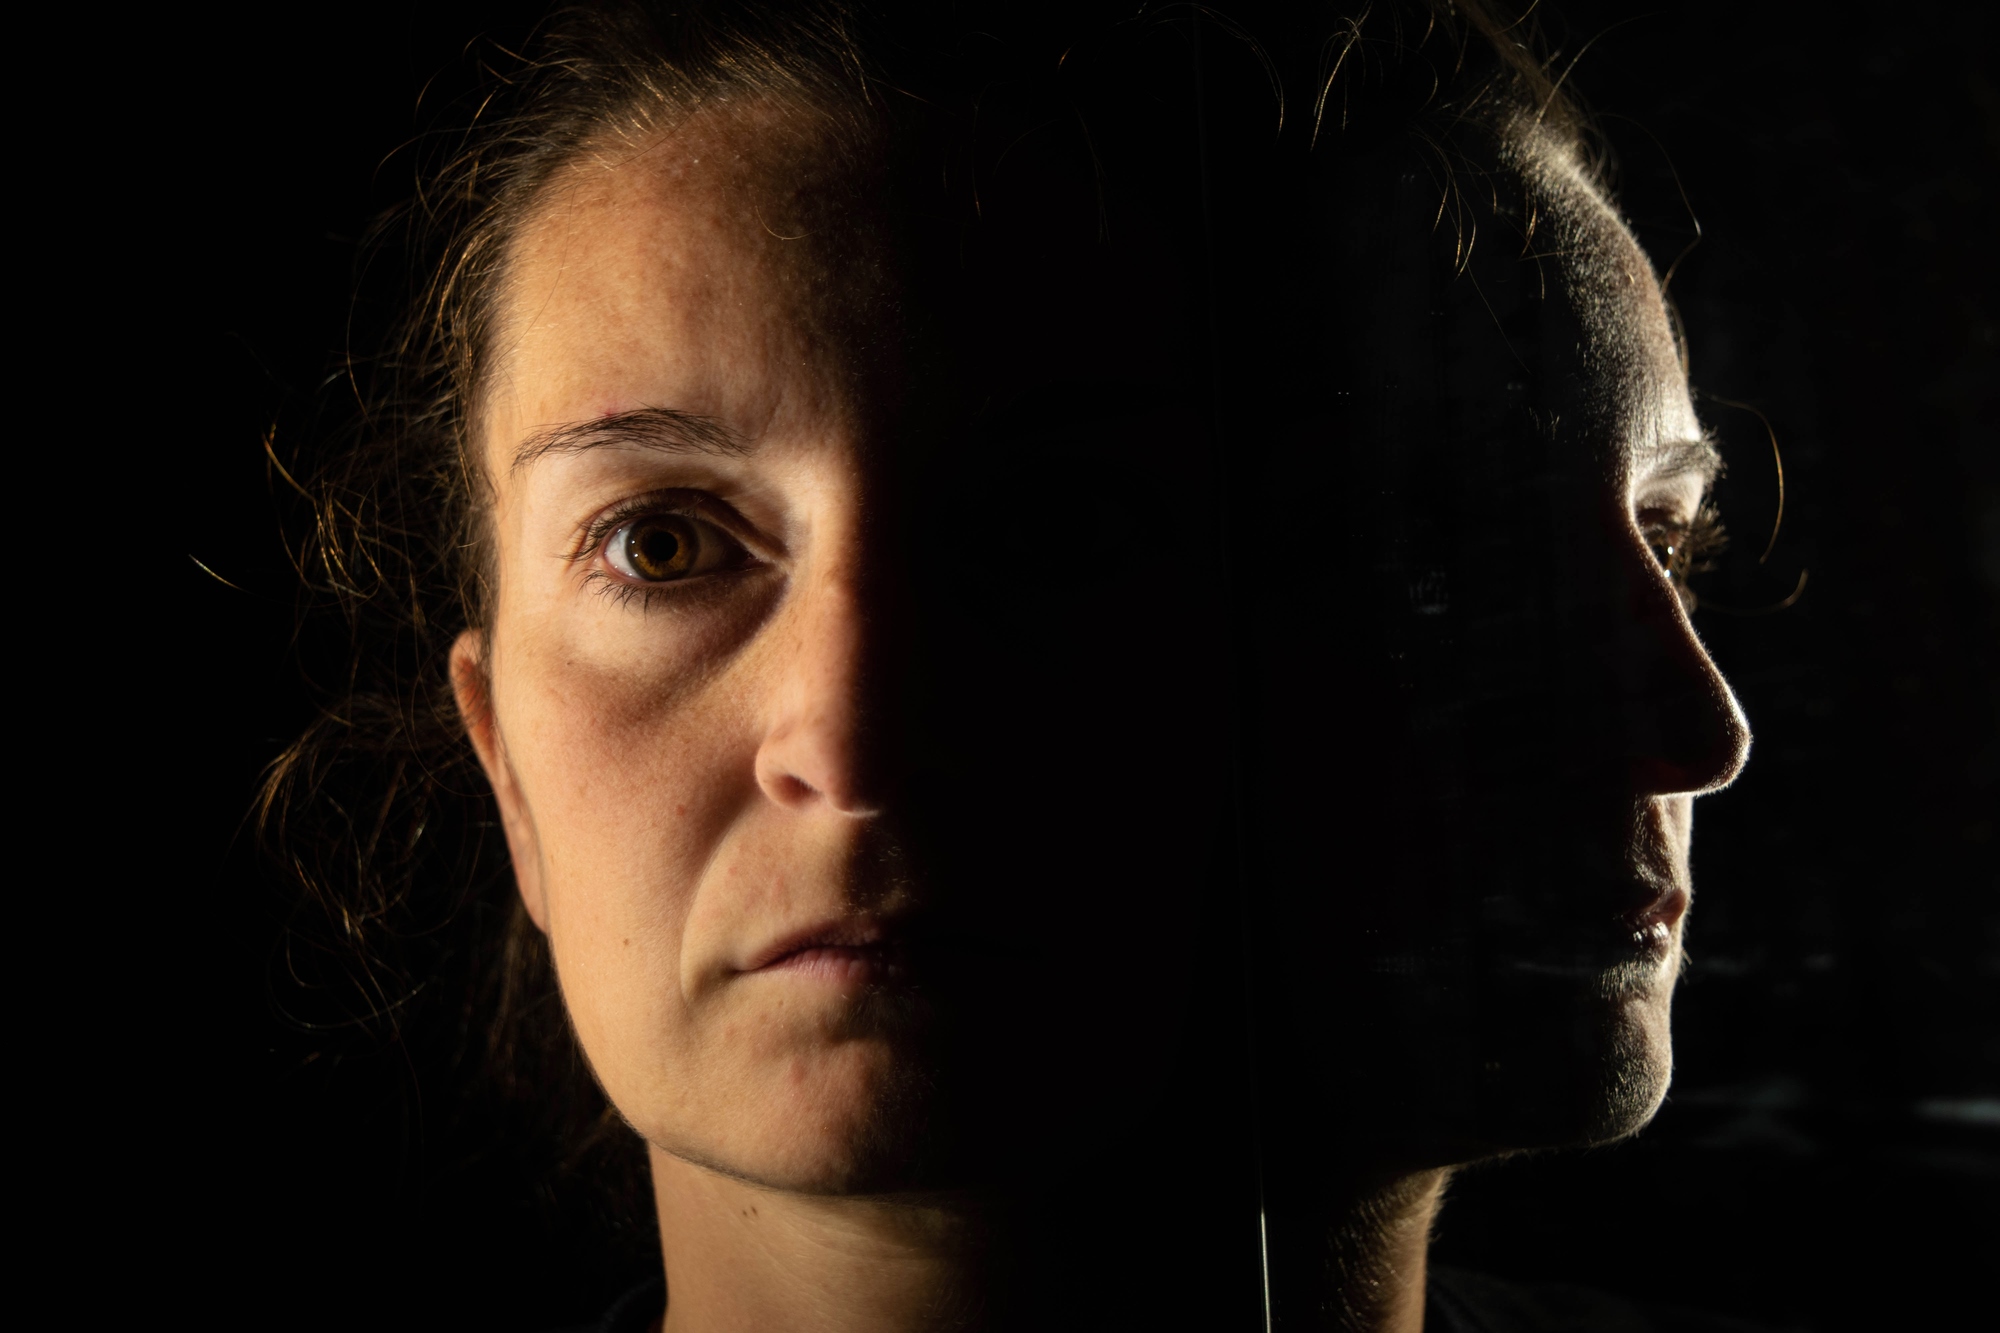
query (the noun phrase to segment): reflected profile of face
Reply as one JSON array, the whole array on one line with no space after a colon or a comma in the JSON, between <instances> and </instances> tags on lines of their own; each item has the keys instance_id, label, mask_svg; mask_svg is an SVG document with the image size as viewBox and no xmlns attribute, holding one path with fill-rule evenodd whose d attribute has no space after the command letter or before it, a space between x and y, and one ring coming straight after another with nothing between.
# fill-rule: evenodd
<instances>
[{"instance_id":1,"label":"reflected profile of face","mask_svg":"<svg viewBox=\"0 0 2000 1333\"><path fill-rule=\"evenodd\" d=\"M1658 1110L1672 1070L1669 1005L1682 966L1694 797L1731 783L1748 756L1748 724L1694 629L1687 577L1721 537L1707 494L1721 461L1698 418L1653 267L1565 141L1518 123L1447 171L1412 143L1395 145L1327 169L1316 183L1323 248L1309 299L1343 312L1318 348L1330 370L1316 405L1296 415L1266 481L1276 569L1263 610L1263 735L1271 757L1259 799L1272 874L1270 967L1311 1135L1364 1145L1382 1165L1410 1169L1467 1162L1520 1149L1602 1142L1634 1132Z\"/></svg>"},{"instance_id":2,"label":"reflected profile of face","mask_svg":"<svg viewBox=\"0 0 2000 1333\"><path fill-rule=\"evenodd\" d=\"M939 276L859 155L830 152L809 119L744 104L579 161L549 189L511 247L478 415L493 593L487 625L461 638L453 664L462 709L498 800L523 901L548 938L578 1040L616 1108L667 1161L801 1193L869 1193L950 1183L1066 1141L1111 1139L1160 1098L1185 1010L1240 978L1215 850L1228 818L1231 625L1215 540L1185 263L1143 232L1113 248L1059 221L1070 199L986 221L987 250ZM1629 1133L1658 1106L1670 1065L1667 1019L1686 909L1691 798L1729 782L1745 758L1748 730L1693 631L1675 581L1717 463L1694 413L1651 266L1564 153L1521 133L1494 160L1494 227L1530 237L1443 256L1430 183L1395 150L1327 173L1319 266L1285 297L1319 305L1317 376L1258 386L1277 425L1237 510L1256 629L1254 824L1271 885L1257 910L1302 1077L1286 1089L1345 1146L1414 1167Z\"/></svg>"}]
</instances>

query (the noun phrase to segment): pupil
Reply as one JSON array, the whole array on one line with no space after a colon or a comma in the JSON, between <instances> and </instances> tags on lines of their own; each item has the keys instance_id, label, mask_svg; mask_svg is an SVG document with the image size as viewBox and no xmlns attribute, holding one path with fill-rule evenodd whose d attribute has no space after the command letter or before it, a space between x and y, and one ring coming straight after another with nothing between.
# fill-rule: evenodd
<instances>
[{"instance_id":1,"label":"pupil","mask_svg":"<svg viewBox=\"0 0 2000 1333\"><path fill-rule=\"evenodd\" d=\"M662 524L640 527L633 534L632 543L634 562L642 573L655 578L666 577L678 572L678 566L682 561L685 543L681 535L672 528Z\"/></svg>"},{"instance_id":2,"label":"pupil","mask_svg":"<svg viewBox=\"0 0 2000 1333\"><path fill-rule=\"evenodd\" d=\"M672 562L681 545L679 538L671 532L655 529L642 536L642 550L649 563L665 565Z\"/></svg>"}]
</instances>

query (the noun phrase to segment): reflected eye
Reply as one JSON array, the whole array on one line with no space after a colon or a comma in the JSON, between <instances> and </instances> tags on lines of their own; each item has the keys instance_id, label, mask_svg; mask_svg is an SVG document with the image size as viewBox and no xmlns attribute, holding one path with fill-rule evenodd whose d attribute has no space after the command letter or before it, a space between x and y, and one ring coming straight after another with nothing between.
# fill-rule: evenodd
<instances>
[{"instance_id":1,"label":"reflected eye","mask_svg":"<svg viewBox=\"0 0 2000 1333\"><path fill-rule=\"evenodd\" d=\"M1728 539L1716 507L1704 502L1692 522L1649 522L1641 525L1645 538L1686 609L1692 613L1698 601L1686 580L1692 575L1716 569L1713 557L1727 547Z\"/></svg>"},{"instance_id":2,"label":"reflected eye","mask_svg":"<svg viewBox=\"0 0 2000 1333\"><path fill-rule=\"evenodd\" d=\"M742 546L714 525L692 517L675 514L650 514L623 523L610 534L605 545L606 560L622 575L642 582L657 583L678 581L726 567L742 554Z\"/></svg>"}]
</instances>

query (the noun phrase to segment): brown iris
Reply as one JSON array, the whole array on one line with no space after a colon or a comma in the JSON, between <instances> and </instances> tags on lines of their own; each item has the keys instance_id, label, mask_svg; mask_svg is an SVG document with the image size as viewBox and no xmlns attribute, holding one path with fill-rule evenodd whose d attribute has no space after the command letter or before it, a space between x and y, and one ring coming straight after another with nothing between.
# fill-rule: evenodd
<instances>
[{"instance_id":1,"label":"brown iris","mask_svg":"<svg viewBox=\"0 0 2000 1333\"><path fill-rule=\"evenodd\" d=\"M671 515L654 515L634 521L627 528L624 539L625 554L630 567L639 577L649 581L669 581L685 577L696 568L702 540L695 526L689 519Z\"/></svg>"},{"instance_id":2,"label":"brown iris","mask_svg":"<svg viewBox=\"0 0 2000 1333\"><path fill-rule=\"evenodd\" d=\"M1727 546L1728 538L1716 509L1705 502L1691 523L1672 523L1655 525L1645 535L1686 609L1693 612L1697 598L1687 582L1689 575L1712 571L1717 567L1713 558Z\"/></svg>"}]
</instances>

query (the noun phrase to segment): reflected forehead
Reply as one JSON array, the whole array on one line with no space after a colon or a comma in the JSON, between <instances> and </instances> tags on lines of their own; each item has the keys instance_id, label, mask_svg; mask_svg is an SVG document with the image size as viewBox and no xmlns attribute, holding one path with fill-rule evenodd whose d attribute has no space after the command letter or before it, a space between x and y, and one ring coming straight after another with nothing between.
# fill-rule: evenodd
<instances>
[{"instance_id":1,"label":"reflected forehead","mask_svg":"<svg viewBox=\"0 0 2000 1333\"><path fill-rule=\"evenodd\" d=\"M1513 164L1538 204L1529 253L1537 263L1555 266L1576 321L1584 374L1595 384L1593 409L1616 444L1620 460L1632 473L1658 480L1694 475L1710 481L1721 469L1721 456L1695 415L1678 339L1653 265L1572 143L1529 128L1512 136Z\"/></svg>"}]
</instances>

